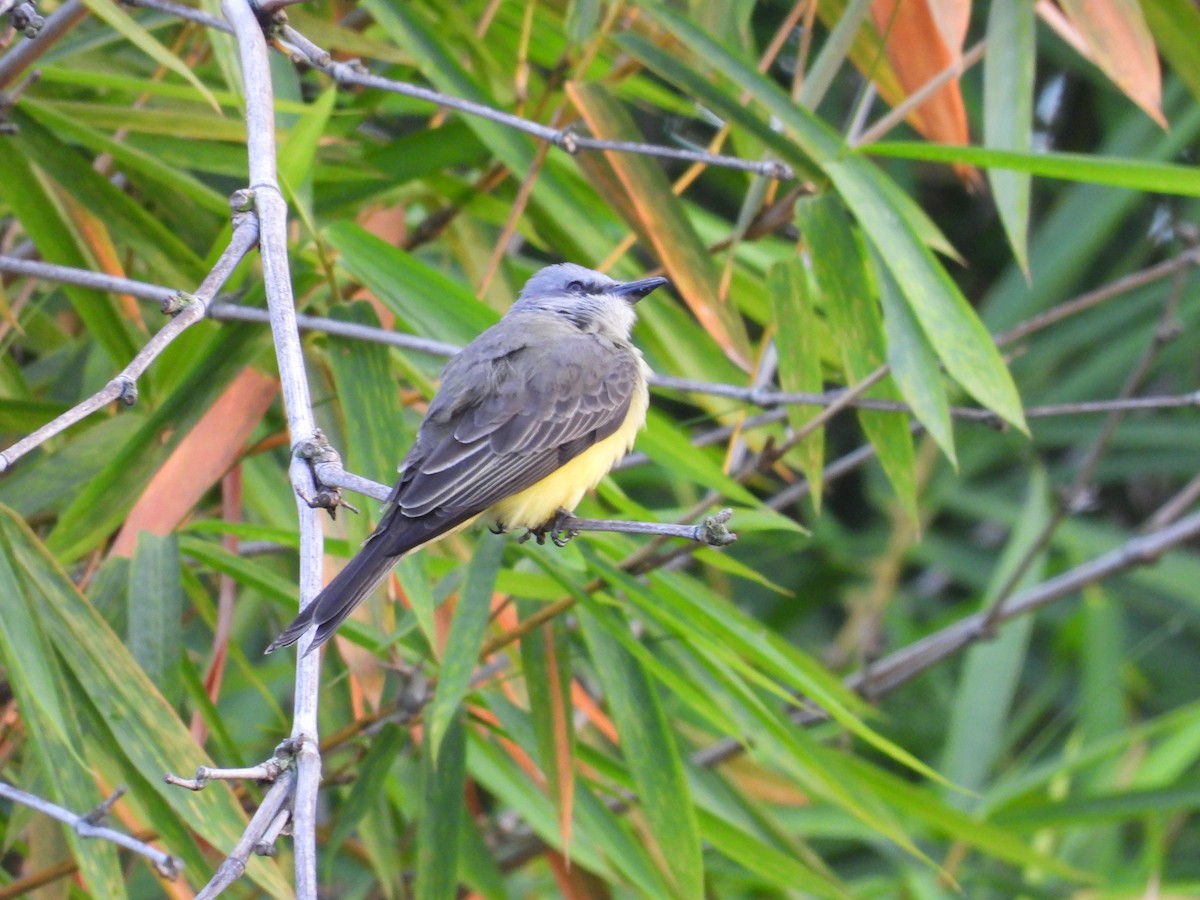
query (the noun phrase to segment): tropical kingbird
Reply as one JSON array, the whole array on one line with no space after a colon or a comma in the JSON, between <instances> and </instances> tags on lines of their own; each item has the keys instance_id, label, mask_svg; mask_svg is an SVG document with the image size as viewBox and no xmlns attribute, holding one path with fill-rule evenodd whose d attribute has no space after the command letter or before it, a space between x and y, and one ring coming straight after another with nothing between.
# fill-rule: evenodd
<instances>
[{"instance_id":1,"label":"tropical kingbird","mask_svg":"<svg viewBox=\"0 0 1200 900\"><path fill-rule=\"evenodd\" d=\"M347 565L267 648L267 652L296 642L312 625L316 628L309 650L324 643L353 609L379 585L402 555L487 516L501 529L521 528L544 534L561 514L569 513L631 448L648 409L647 366L630 340L637 301L669 281L659 276L625 283L575 264L558 264L541 269L529 280L508 312L448 362L378 526Z\"/></svg>"}]
</instances>

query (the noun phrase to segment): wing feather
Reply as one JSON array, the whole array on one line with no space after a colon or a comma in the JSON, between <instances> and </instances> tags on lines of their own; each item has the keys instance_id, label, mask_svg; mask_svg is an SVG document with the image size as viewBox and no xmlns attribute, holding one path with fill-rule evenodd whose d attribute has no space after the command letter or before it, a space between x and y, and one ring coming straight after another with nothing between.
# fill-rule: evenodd
<instances>
[{"instance_id":1,"label":"wing feather","mask_svg":"<svg viewBox=\"0 0 1200 900\"><path fill-rule=\"evenodd\" d=\"M455 359L443 374L443 386L426 417L393 496L396 515L415 519L433 514L455 520L480 513L498 501L530 487L598 441L614 433L624 421L641 376L641 359L628 344L617 344L601 336L575 331L551 342L488 354L473 354L473 359Z\"/></svg>"}]
</instances>

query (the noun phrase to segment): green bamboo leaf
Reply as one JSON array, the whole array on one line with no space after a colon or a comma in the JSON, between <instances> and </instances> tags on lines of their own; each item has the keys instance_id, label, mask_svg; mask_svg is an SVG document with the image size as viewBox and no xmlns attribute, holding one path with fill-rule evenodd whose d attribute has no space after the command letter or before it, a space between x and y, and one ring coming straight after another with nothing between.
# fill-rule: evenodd
<instances>
[{"instance_id":1,"label":"green bamboo leaf","mask_svg":"<svg viewBox=\"0 0 1200 900\"><path fill-rule=\"evenodd\" d=\"M777 329L776 340L780 384L785 392L820 393L824 387L818 338L818 327L807 273L798 259L793 258L772 267L768 274L767 288L772 300L773 321ZM825 431L823 427L816 430L797 447L802 469L809 483L815 511L820 512L823 483ZM796 430L803 428L810 418L821 411L820 407L789 403L787 410L789 424Z\"/></svg>"},{"instance_id":2,"label":"green bamboo leaf","mask_svg":"<svg viewBox=\"0 0 1200 900\"><path fill-rule=\"evenodd\" d=\"M1003 752L1010 708L1016 692L1033 624L1032 618L1024 617L1003 626L996 639L968 649L950 713L940 769L951 782L969 791L981 792L986 785L987 777ZM1036 466L1027 493L1024 508L994 571L979 607L990 608L1002 586L1008 583L1018 563L1038 549L1035 545L1050 514L1047 481L1044 470ZM1043 550L1027 568L1014 588L1020 590L1041 580L1046 557ZM973 798L959 791L947 795L947 802L966 810L975 805Z\"/></svg>"},{"instance_id":3,"label":"green bamboo leaf","mask_svg":"<svg viewBox=\"0 0 1200 900\"><path fill-rule=\"evenodd\" d=\"M9 510L0 507L0 542L13 568L23 573L21 590L87 702L85 713L112 735L100 745L128 773L188 772L212 763L194 743L187 728L97 611L80 595L63 570L23 522ZM150 824L162 833L181 830L181 820L212 847L233 848L247 824L246 816L228 788L217 784L202 792L182 791L161 781L143 783L147 793L137 798L151 815ZM246 874L271 896L288 897L292 892L278 865L254 856L249 863ZM171 851L186 856L191 852L182 847Z\"/></svg>"},{"instance_id":4,"label":"green bamboo leaf","mask_svg":"<svg viewBox=\"0 0 1200 900\"><path fill-rule=\"evenodd\" d=\"M705 691L703 686L690 680L685 673L674 670L671 666L651 653L631 635L623 622L605 617L598 620L609 630L611 636L673 695L710 724L716 733L736 733L739 729L737 720L726 712L718 699ZM555 576L563 588L573 594L579 602L587 602L586 595L579 586L571 571L540 554L533 560Z\"/></svg>"},{"instance_id":5,"label":"green bamboo leaf","mask_svg":"<svg viewBox=\"0 0 1200 900\"><path fill-rule=\"evenodd\" d=\"M743 486L723 472L720 466L705 453L694 447L676 424L663 414L651 409L648 414L646 428L639 434L637 446L666 471L687 477L698 483L715 490L732 500L752 506L758 506L757 498Z\"/></svg>"},{"instance_id":6,"label":"green bamboo leaf","mask_svg":"<svg viewBox=\"0 0 1200 900\"><path fill-rule=\"evenodd\" d=\"M1200 100L1200 45L1193 38L1200 33L1200 10L1191 0L1155 0L1141 5L1143 14L1153 36L1154 43L1196 100Z\"/></svg>"},{"instance_id":7,"label":"green bamboo leaf","mask_svg":"<svg viewBox=\"0 0 1200 900\"><path fill-rule=\"evenodd\" d=\"M510 900L511 895L505 879L505 874L497 863L491 845L485 841L482 831L489 823L472 821L468 816L459 831L460 840L459 855L459 877L469 890L488 900Z\"/></svg>"},{"instance_id":8,"label":"green bamboo leaf","mask_svg":"<svg viewBox=\"0 0 1200 900\"><path fill-rule=\"evenodd\" d=\"M327 845L325 860L327 874L336 857L336 851L353 832L377 801L385 792L385 782L390 776L397 758L408 738L407 732L394 723L387 723L371 740L369 748L357 768L357 774L349 794L339 808L339 813Z\"/></svg>"},{"instance_id":9,"label":"green bamboo leaf","mask_svg":"<svg viewBox=\"0 0 1200 900\"><path fill-rule=\"evenodd\" d=\"M506 542L502 537L486 534L478 539L473 556L469 564L447 638L435 696L426 713L430 752L436 759L442 741L470 687L471 676L477 666L480 647L488 621L493 590Z\"/></svg>"},{"instance_id":10,"label":"green bamboo leaf","mask_svg":"<svg viewBox=\"0 0 1200 900\"><path fill-rule=\"evenodd\" d=\"M21 711L21 720L33 743L29 750L42 774L41 784L49 787L48 800L83 815L103 801L84 755L84 740L69 701L60 664L42 627L36 604L31 597L33 574L6 540L0 547L0 653L8 681ZM125 897L124 881L115 847L105 841L83 840L70 827L63 830L91 893L97 896ZM0 517L12 515L5 509L0 509Z\"/></svg>"},{"instance_id":11,"label":"green bamboo leaf","mask_svg":"<svg viewBox=\"0 0 1200 900\"><path fill-rule=\"evenodd\" d=\"M65 440L52 445L54 452L22 461L0 481L0 502L11 507L26 518L56 512L70 501L94 479L107 462L137 431L143 417L132 411L127 414L96 422L85 429L69 432ZM44 425L48 418L35 423L34 428Z\"/></svg>"},{"instance_id":12,"label":"green bamboo leaf","mask_svg":"<svg viewBox=\"0 0 1200 900\"><path fill-rule=\"evenodd\" d=\"M806 242L832 336L839 350L847 381L850 385L863 380L885 364L884 331L874 286L871 282L865 249L835 197L824 195L802 200L796 207L797 223ZM904 416L880 411L858 410L858 420L879 456L880 462L901 503L912 518L916 519L916 497L915 466L911 432ZM867 395L884 399L899 399L893 386L885 384L870 390Z\"/></svg>"},{"instance_id":13,"label":"green bamboo leaf","mask_svg":"<svg viewBox=\"0 0 1200 900\"><path fill-rule=\"evenodd\" d=\"M950 375L984 405L1027 434L1020 399L1011 376L992 339L952 279L919 238L895 212L878 185L886 176L860 158L850 157L826 167L837 188L903 292L905 298Z\"/></svg>"},{"instance_id":14,"label":"green bamboo leaf","mask_svg":"<svg viewBox=\"0 0 1200 900\"><path fill-rule=\"evenodd\" d=\"M232 578L240 584L273 598L283 603L294 604L297 590L294 580L279 574L271 568L254 559L229 552L216 543L208 540L203 540L184 534L180 539L180 549L190 558L211 567L216 571Z\"/></svg>"},{"instance_id":15,"label":"green bamboo leaf","mask_svg":"<svg viewBox=\"0 0 1200 900\"><path fill-rule=\"evenodd\" d=\"M619 881L622 877L637 888L641 896L660 897L669 895L667 883L652 862L640 836L635 837L624 819L618 817L583 784L577 781L574 807L576 839L570 849L572 862L607 879ZM471 774L489 793L501 799L506 806L515 810L531 829L550 845L563 852L556 811L548 796L529 780L517 766L507 751L490 740L475 737L471 746ZM519 722L514 714L503 712L505 702L497 695L489 695L489 706L520 746L532 748L535 742L529 726L523 733L514 728Z\"/></svg>"},{"instance_id":16,"label":"green bamboo leaf","mask_svg":"<svg viewBox=\"0 0 1200 900\"><path fill-rule=\"evenodd\" d=\"M1200 196L1200 172L1195 167L1151 160L1068 153L1032 153L1009 150L930 143L898 141L874 144L862 149L866 154L895 158L944 163L964 163L990 169L999 169L1030 173L1038 176L1069 181L1077 181L1154 193L1193 197Z\"/></svg>"},{"instance_id":17,"label":"green bamboo leaf","mask_svg":"<svg viewBox=\"0 0 1200 900\"><path fill-rule=\"evenodd\" d=\"M474 297L466 287L425 263L349 222L338 222L326 229L324 234L329 243L340 252L339 264L358 280L418 335L462 345L499 320L496 313Z\"/></svg>"},{"instance_id":18,"label":"green bamboo leaf","mask_svg":"<svg viewBox=\"0 0 1200 900\"><path fill-rule=\"evenodd\" d=\"M811 110L815 110L834 81L836 75L857 41L862 41L865 37L861 28L870 10L871 0L849 0L843 9L837 12L836 21L805 75L798 98L800 104ZM829 17L829 11L823 7L819 13ZM876 50L872 55L879 57Z\"/></svg>"},{"instance_id":19,"label":"green bamboo leaf","mask_svg":"<svg viewBox=\"0 0 1200 900\"><path fill-rule=\"evenodd\" d=\"M196 93L193 87L173 81L157 80L134 76L113 70L100 71L73 67L73 60L65 59L57 63L39 66L39 83L97 88L126 95L122 99L130 99L145 95L161 99L195 101ZM241 96L230 91L212 90L212 95L222 107L241 112ZM277 111L293 113L301 112L303 104L277 100ZM209 118L212 114L206 108L201 114ZM95 106L94 103L82 102L82 106Z\"/></svg>"},{"instance_id":20,"label":"green bamboo leaf","mask_svg":"<svg viewBox=\"0 0 1200 900\"><path fill-rule=\"evenodd\" d=\"M188 209L194 210L198 207L226 219L230 213L228 198L179 168L165 164L158 158L133 146L127 141L119 141L85 125L73 117L65 115L51 104L25 100L21 108L54 132L66 135L97 153L109 153L136 184L157 187L190 200L195 206L188 205Z\"/></svg>"},{"instance_id":21,"label":"green bamboo leaf","mask_svg":"<svg viewBox=\"0 0 1200 900\"><path fill-rule=\"evenodd\" d=\"M212 93L197 76L191 67L164 46L149 32L140 25L127 13L110 0L85 0L85 5L96 15L160 65L174 72L192 85L201 96L214 110L219 112L220 107Z\"/></svg>"},{"instance_id":22,"label":"green bamboo leaf","mask_svg":"<svg viewBox=\"0 0 1200 900\"><path fill-rule=\"evenodd\" d=\"M426 558L424 554L414 553L402 558L395 571L413 612L416 621L429 646L436 646L437 636L434 614L436 603L431 587L432 583L426 567ZM510 590L503 586L503 578L497 578L497 590ZM461 565L456 560L454 565Z\"/></svg>"},{"instance_id":23,"label":"green bamboo leaf","mask_svg":"<svg viewBox=\"0 0 1200 900\"><path fill-rule=\"evenodd\" d=\"M195 110L181 110L104 105L80 101L39 99L38 105L91 127L108 131L125 129L134 134L159 135L183 141L191 140L208 142L217 141L246 144L246 124L241 118L223 117ZM240 155L244 166L245 148L241 145L234 151ZM203 159L194 159L195 168L203 170ZM190 147L191 152L195 154L195 147Z\"/></svg>"},{"instance_id":24,"label":"green bamboo leaf","mask_svg":"<svg viewBox=\"0 0 1200 900\"><path fill-rule=\"evenodd\" d=\"M833 877L813 870L792 855L776 848L706 810L699 810L699 821L704 837L719 852L766 880L768 885L784 892L803 891L812 896L848 900L854 896Z\"/></svg>"},{"instance_id":25,"label":"green bamboo leaf","mask_svg":"<svg viewBox=\"0 0 1200 900\"><path fill-rule=\"evenodd\" d=\"M456 702L448 718L443 720L440 735L435 735L432 726L426 729L421 762L421 800L417 832L417 863L415 894L417 900L452 900L456 895L458 883L458 852L460 844L459 831L462 826L463 797L466 773L466 730L463 723L464 713ZM439 684L439 697L445 681Z\"/></svg>"},{"instance_id":26,"label":"green bamboo leaf","mask_svg":"<svg viewBox=\"0 0 1200 900\"><path fill-rule=\"evenodd\" d=\"M17 108L11 114L20 129L18 134L10 139L17 151L36 161L37 166L77 202L107 225L114 240L120 245L128 244L136 247L140 261L148 267L153 276L169 284L192 290L209 271L196 254L180 237L127 194L120 190L92 168L90 161L77 151L66 146L33 118Z\"/></svg>"},{"instance_id":27,"label":"green bamboo leaf","mask_svg":"<svg viewBox=\"0 0 1200 900\"><path fill-rule=\"evenodd\" d=\"M988 50L984 59L984 142L988 148L1026 152L1032 150L1033 102L1035 79L1035 24L1033 7L1024 3L998 3L991 6L988 19ZM1031 178L1025 173L989 169L987 174L1002 223L1018 263L1028 277L1028 234Z\"/></svg>"},{"instance_id":28,"label":"green bamboo leaf","mask_svg":"<svg viewBox=\"0 0 1200 900\"><path fill-rule=\"evenodd\" d=\"M873 268L883 310L885 332L887 336L887 357L894 381L916 417L925 427L952 464L956 465L953 428L944 381L936 355L890 272L876 254L872 253Z\"/></svg>"},{"instance_id":29,"label":"green bamboo leaf","mask_svg":"<svg viewBox=\"0 0 1200 900\"><path fill-rule=\"evenodd\" d=\"M579 610L580 621L595 668L620 736L622 753L637 785L639 803L645 814L652 835L659 847L675 896L692 898L704 895L704 874L698 823L677 744L654 686L639 663L609 633L609 629L600 623L600 617L613 615L609 611L589 604Z\"/></svg>"},{"instance_id":30,"label":"green bamboo leaf","mask_svg":"<svg viewBox=\"0 0 1200 900\"><path fill-rule=\"evenodd\" d=\"M574 794L574 760L575 732L571 694L570 642L562 616L524 636L520 643L522 670L529 699L530 714L537 741L537 757L545 777L548 791L558 810L563 845L569 848ZM541 605L522 599L517 607L524 619Z\"/></svg>"},{"instance_id":31,"label":"green bamboo leaf","mask_svg":"<svg viewBox=\"0 0 1200 900\"><path fill-rule=\"evenodd\" d=\"M269 332L252 326L226 325L190 360L192 368L179 384L143 422L132 438L107 459L104 466L63 511L46 543L61 560L70 561L92 549L118 526L159 464L210 406L227 384L269 341ZM168 364L176 358L174 346L160 358L160 364ZM167 443L163 443L164 434L170 434Z\"/></svg>"},{"instance_id":32,"label":"green bamboo leaf","mask_svg":"<svg viewBox=\"0 0 1200 900\"><path fill-rule=\"evenodd\" d=\"M289 192L291 201L309 211L312 206L312 172L319 142L327 128L337 95L337 87L330 87L319 95L293 122L286 139L282 144L278 156L278 170L281 183Z\"/></svg>"},{"instance_id":33,"label":"green bamboo leaf","mask_svg":"<svg viewBox=\"0 0 1200 900\"><path fill-rule=\"evenodd\" d=\"M1072 880L1086 881L1089 875L1065 861L1030 847L1011 829L965 814L942 802L927 789L907 782L890 772L853 757L847 757L846 763L870 788L918 821L949 838L993 856L1016 864L1050 872Z\"/></svg>"},{"instance_id":34,"label":"green bamboo leaf","mask_svg":"<svg viewBox=\"0 0 1200 900\"><path fill-rule=\"evenodd\" d=\"M1063 826L1093 828L1097 822L1128 822L1132 824L1148 816L1170 814L1194 810L1200 803L1200 783L1194 778L1187 778L1169 787L1155 789L1122 791L1098 796L1071 798L1036 804L1005 812L996 817L997 824L1013 829L1034 830L1050 827Z\"/></svg>"},{"instance_id":35,"label":"green bamboo leaf","mask_svg":"<svg viewBox=\"0 0 1200 900\"><path fill-rule=\"evenodd\" d=\"M51 188L12 139L0 140L0 167L6 174L0 182L0 195L47 262L91 270L93 263L76 231L64 216ZM114 298L102 292L65 285L63 289L80 318L108 356L114 368L125 365L137 351L138 347L122 317Z\"/></svg>"},{"instance_id":36,"label":"green bamboo leaf","mask_svg":"<svg viewBox=\"0 0 1200 900\"><path fill-rule=\"evenodd\" d=\"M565 19L565 33L573 44L583 45L592 40L595 35L600 15L600 3L596 0L570 0Z\"/></svg>"},{"instance_id":37,"label":"green bamboo leaf","mask_svg":"<svg viewBox=\"0 0 1200 900\"><path fill-rule=\"evenodd\" d=\"M1098 584L1084 589L1084 638L1081 649L1082 663L1080 678L1079 722L1081 735L1086 739L1097 739L1123 730L1128 723L1126 713L1128 694L1121 670L1127 655L1124 613L1111 593ZM1109 772L1092 772L1088 782L1099 789L1108 786Z\"/></svg>"},{"instance_id":38,"label":"green bamboo leaf","mask_svg":"<svg viewBox=\"0 0 1200 900\"><path fill-rule=\"evenodd\" d=\"M139 535L129 575L127 626L129 648L135 659L171 705L177 707L182 695L180 663L183 651L182 633L183 595L180 580L180 559L175 536L159 536L143 530Z\"/></svg>"}]
</instances>

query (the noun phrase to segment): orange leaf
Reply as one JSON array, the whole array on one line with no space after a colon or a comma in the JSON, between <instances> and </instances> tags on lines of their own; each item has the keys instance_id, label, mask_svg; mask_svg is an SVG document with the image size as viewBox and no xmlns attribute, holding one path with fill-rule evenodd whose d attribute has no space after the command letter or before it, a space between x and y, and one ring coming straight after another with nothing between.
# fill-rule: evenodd
<instances>
[{"instance_id":1,"label":"orange leaf","mask_svg":"<svg viewBox=\"0 0 1200 900\"><path fill-rule=\"evenodd\" d=\"M675 287L701 325L721 347L729 358L744 369L749 370L750 346L745 327L734 306L721 297L718 290L720 274L683 209L682 201L675 196L666 177L657 163L637 154L606 152L604 156L617 181L606 178L596 184L644 241L653 248ZM565 87L568 95L594 135L611 139L641 140L625 109L600 85L568 82ZM588 169L590 175L600 174L593 169Z\"/></svg>"},{"instance_id":2,"label":"orange leaf","mask_svg":"<svg viewBox=\"0 0 1200 900\"><path fill-rule=\"evenodd\" d=\"M132 557L138 533L144 530L157 535L170 534L191 511L203 495L218 482L240 457L250 436L279 390L278 381L248 367L230 384L152 478L128 516L110 551L115 556Z\"/></svg>"},{"instance_id":3,"label":"orange leaf","mask_svg":"<svg viewBox=\"0 0 1200 900\"><path fill-rule=\"evenodd\" d=\"M80 236L95 259L100 270L106 274L121 277L128 276L118 257L118 253L105 223L64 191L61 195L66 211L74 222ZM137 299L130 294L118 294L118 301L123 312L142 334L148 333Z\"/></svg>"},{"instance_id":4,"label":"orange leaf","mask_svg":"<svg viewBox=\"0 0 1200 900\"><path fill-rule=\"evenodd\" d=\"M970 6L965 0L874 0L871 9L872 19L879 33L886 36L885 53L905 92L911 95L939 74L960 61ZM909 123L926 138L943 143L966 144L969 139L965 109L958 80L955 76L907 115Z\"/></svg>"},{"instance_id":5,"label":"orange leaf","mask_svg":"<svg viewBox=\"0 0 1200 900\"><path fill-rule=\"evenodd\" d=\"M548 693L554 700L551 711L554 739L555 768L557 775L557 793L559 800L559 825L561 842L565 853L570 846L573 815L574 783L574 758L571 737L571 710L558 701L564 696L561 683L551 625L542 626L547 650L547 666L550 682Z\"/></svg>"},{"instance_id":6,"label":"orange leaf","mask_svg":"<svg viewBox=\"0 0 1200 900\"><path fill-rule=\"evenodd\" d=\"M1037 5L1038 13L1070 44L1098 67L1123 92L1164 129L1167 123L1161 109L1161 72L1156 47L1139 5L1131 0L1060 0L1065 20L1052 5L1044 0Z\"/></svg>"}]
</instances>

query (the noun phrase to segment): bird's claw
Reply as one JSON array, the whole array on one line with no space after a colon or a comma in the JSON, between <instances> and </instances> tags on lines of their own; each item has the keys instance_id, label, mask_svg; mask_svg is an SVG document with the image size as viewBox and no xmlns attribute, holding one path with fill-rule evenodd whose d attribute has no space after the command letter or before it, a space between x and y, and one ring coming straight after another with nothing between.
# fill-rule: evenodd
<instances>
[{"instance_id":1,"label":"bird's claw","mask_svg":"<svg viewBox=\"0 0 1200 900\"><path fill-rule=\"evenodd\" d=\"M540 546L544 544L548 536L556 547L564 547L575 537L579 534L578 530L568 528L565 524L573 518L571 513L563 509L559 509L553 519L539 527L527 529L517 540L518 543L526 543L532 536Z\"/></svg>"},{"instance_id":2,"label":"bird's claw","mask_svg":"<svg viewBox=\"0 0 1200 900\"><path fill-rule=\"evenodd\" d=\"M565 547L572 539L578 535L580 531L567 528L566 524L572 517L571 513L561 508L556 514L548 529L551 540L558 547Z\"/></svg>"}]
</instances>

